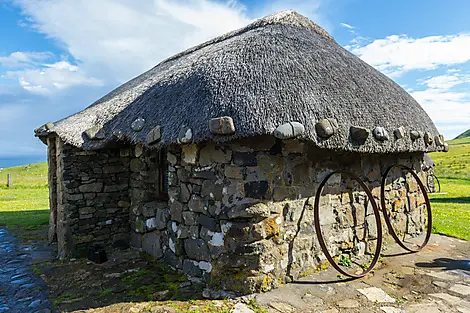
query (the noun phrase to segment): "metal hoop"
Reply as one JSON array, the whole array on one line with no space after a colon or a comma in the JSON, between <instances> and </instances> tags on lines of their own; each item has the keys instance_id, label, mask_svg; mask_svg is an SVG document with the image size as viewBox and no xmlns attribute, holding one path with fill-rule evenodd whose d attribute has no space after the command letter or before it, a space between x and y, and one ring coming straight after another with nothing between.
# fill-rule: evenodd
<instances>
[{"instance_id":1,"label":"metal hoop","mask_svg":"<svg viewBox=\"0 0 470 313\"><path fill-rule=\"evenodd\" d=\"M441 185L439 180L437 176L433 174L432 177L433 175L433 180L434 178L437 182L438 186L438 191L436 192L440 193L441 191Z\"/></svg>"},{"instance_id":2,"label":"metal hoop","mask_svg":"<svg viewBox=\"0 0 470 313\"><path fill-rule=\"evenodd\" d=\"M331 173L322 181L316 193L314 209L314 224L317 237L323 252L330 263L337 271L346 276L354 278L359 278L363 277L373 269L379 259L382 243L382 229L379 211L379 209L370 190L360 178L354 174L346 171L342 171L338 170ZM356 181L366 193L372 205L376 221L377 233L377 243L374 256L371 263L368 268L358 275L349 273L343 270L334 260L330 254L324 240L321 230L319 212L319 205L322 192L327 182L333 175L338 173L347 175Z\"/></svg>"},{"instance_id":3,"label":"metal hoop","mask_svg":"<svg viewBox=\"0 0 470 313\"><path fill-rule=\"evenodd\" d=\"M384 217L388 230L390 234L399 245L404 249L410 252L418 252L424 248L427 244L430 238L432 229L432 216L431 207L428 195L426 189L424 185L416 173L409 167L402 165L397 164L389 167L385 172L382 179L381 190L381 204ZM390 218L386 208L385 197L385 188L387 177L389 173L393 168L400 168L409 172L416 180L423 193L424 198L426 203L428 223L426 236L423 244L416 249L412 249L406 246L400 239L393 228Z\"/></svg>"}]
</instances>

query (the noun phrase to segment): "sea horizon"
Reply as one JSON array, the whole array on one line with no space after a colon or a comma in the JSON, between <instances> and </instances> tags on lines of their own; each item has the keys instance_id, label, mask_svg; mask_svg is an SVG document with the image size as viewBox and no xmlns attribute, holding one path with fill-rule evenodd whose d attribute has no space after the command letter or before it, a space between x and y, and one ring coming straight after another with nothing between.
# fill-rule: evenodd
<instances>
[{"instance_id":1,"label":"sea horizon","mask_svg":"<svg viewBox=\"0 0 470 313\"><path fill-rule=\"evenodd\" d=\"M16 166L26 165L30 164L41 163L47 161L47 156L45 155L22 155L20 156L0 156L0 168L6 168Z\"/></svg>"}]
</instances>

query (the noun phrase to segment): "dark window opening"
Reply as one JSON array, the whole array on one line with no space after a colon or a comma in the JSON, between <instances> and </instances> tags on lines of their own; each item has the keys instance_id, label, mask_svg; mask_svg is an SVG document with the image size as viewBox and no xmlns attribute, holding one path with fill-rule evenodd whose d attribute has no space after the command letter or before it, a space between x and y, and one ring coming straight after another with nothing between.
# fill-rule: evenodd
<instances>
[{"instance_id":1,"label":"dark window opening","mask_svg":"<svg viewBox=\"0 0 470 313\"><path fill-rule=\"evenodd\" d=\"M157 198L161 200L168 200L168 164L166 160L166 150L162 148L157 153L158 174L157 191Z\"/></svg>"}]
</instances>

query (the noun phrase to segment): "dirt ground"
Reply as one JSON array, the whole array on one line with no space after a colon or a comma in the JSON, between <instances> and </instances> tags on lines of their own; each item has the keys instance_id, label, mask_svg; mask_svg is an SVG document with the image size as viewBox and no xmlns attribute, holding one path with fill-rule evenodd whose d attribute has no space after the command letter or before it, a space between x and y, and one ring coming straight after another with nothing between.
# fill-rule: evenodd
<instances>
[{"instance_id":1,"label":"dirt ground","mask_svg":"<svg viewBox=\"0 0 470 313\"><path fill-rule=\"evenodd\" d=\"M182 312L282 312L322 312L326 313L347 312L383 312L387 313L410 312L426 313L441 312L451 312L470 313L470 242L437 235L432 236L428 246L421 253L407 254L396 245L384 251L377 268L365 278L349 281L338 275L332 267L264 294L247 296L229 300L207 300L208 293L201 284L189 281L183 276L133 250L116 251L108 256L109 261L103 264L94 264L84 259L61 261L54 258L55 252L53 246L49 246L41 239L46 237L43 229L13 233L32 254L32 269L46 282L52 312ZM38 257L33 256L37 251Z\"/></svg>"}]
</instances>

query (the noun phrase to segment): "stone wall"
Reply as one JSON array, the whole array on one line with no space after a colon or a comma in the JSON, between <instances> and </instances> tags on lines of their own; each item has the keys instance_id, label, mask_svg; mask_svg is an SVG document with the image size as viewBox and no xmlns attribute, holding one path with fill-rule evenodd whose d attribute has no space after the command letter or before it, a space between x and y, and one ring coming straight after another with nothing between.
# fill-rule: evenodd
<instances>
[{"instance_id":1,"label":"stone wall","mask_svg":"<svg viewBox=\"0 0 470 313\"><path fill-rule=\"evenodd\" d=\"M58 205L57 212L57 233L59 257L86 256L89 244L100 244L106 247L113 246L128 246L129 240L129 209L130 205L129 192L129 149L122 149L116 148L97 151L83 151L77 148L64 144L58 140L57 149L57 184L56 188Z\"/></svg>"},{"instance_id":2,"label":"stone wall","mask_svg":"<svg viewBox=\"0 0 470 313\"><path fill-rule=\"evenodd\" d=\"M271 135L222 145L206 144L192 144L168 147L167 160L168 200L156 200L158 161L156 152L144 151L139 147L133 152L131 162L130 196L132 205L131 216L131 229L132 245L142 249L195 279L204 281L216 288L228 289L243 293L268 290L286 281L309 273L323 264L325 260L317 242L313 222L313 206L315 193L319 184L327 174L336 169L346 169L359 175L371 189L376 200L380 197L381 173L390 165L399 163L411 166L425 179L421 170L422 154L372 156L319 150L297 140L276 140ZM375 220L364 192L347 178L339 175L332 177L325 189L321 201L321 221L323 233L332 254L363 255L374 250L376 237ZM400 170L390 174L386 197L398 230L412 235L422 231L424 199L417 189L417 185L409 175L405 177Z\"/></svg>"}]
</instances>

